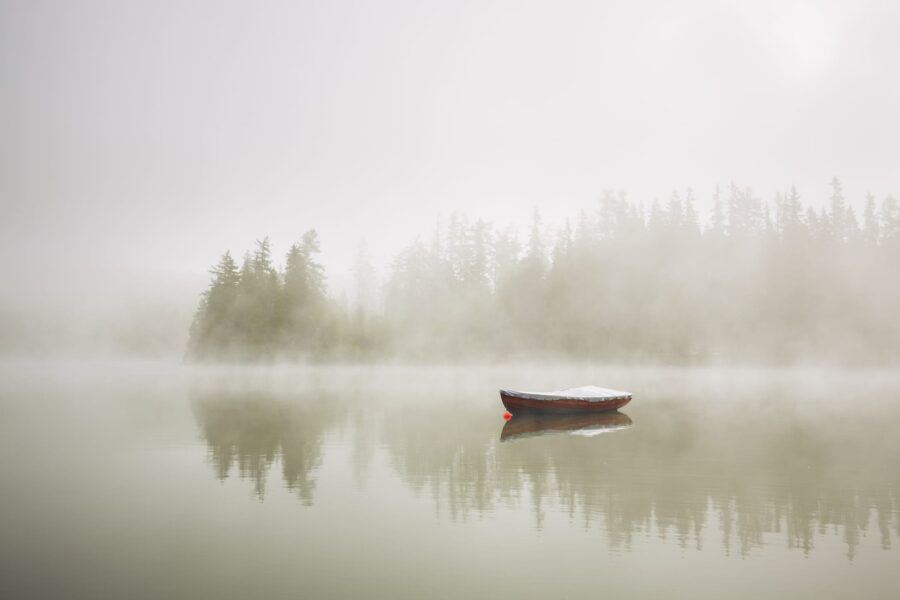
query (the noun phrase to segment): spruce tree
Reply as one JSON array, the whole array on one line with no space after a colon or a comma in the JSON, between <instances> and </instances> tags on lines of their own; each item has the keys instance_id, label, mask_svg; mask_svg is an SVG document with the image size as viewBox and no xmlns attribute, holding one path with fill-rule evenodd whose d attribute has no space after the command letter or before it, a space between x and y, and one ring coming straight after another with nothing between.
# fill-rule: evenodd
<instances>
[{"instance_id":1,"label":"spruce tree","mask_svg":"<svg viewBox=\"0 0 900 600\"><path fill-rule=\"evenodd\" d=\"M224 354L235 345L236 329L235 325L236 313L235 307L240 276L235 262L227 250L216 265L209 271L214 276L208 288L203 294L191 328L188 349L189 355L194 358L202 358Z\"/></svg>"},{"instance_id":2,"label":"spruce tree","mask_svg":"<svg viewBox=\"0 0 900 600\"><path fill-rule=\"evenodd\" d=\"M316 261L316 255L321 251L316 231L310 230L303 234L301 241L291 246L286 257L282 312L283 336L290 352L301 352L306 353L319 351L320 345L326 298L324 268Z\"/></svg>"},{"instance_id":3,"label":"spruce tree","mask_svg":"<svg viewBox=\"0 0 900 600\"><path fill-rule=\"evenodd\" d=\"M895 197L889 195L882 201L881 214L881 228L883 241L887 244L895 244L900 243L900 205Z\"/></svg>"},{"instance_id":4,"label":"spruce tree","mask_svg":"<svg viewBox=\"0 0 900 600\"><path fill-rule=\"evenodd\" d=\"M236 321L240 346L244 355L252 359L272 357L277 351L279 344L278 335L279 323L278 312L280 291L280 283L278 274L271 262L271 247L268 237L256 241L256 248L252 255L245 255L237 288L237 306L238 314Z\"/></svg>"},{"instance_id":5,"label":"spruce tree","mask_svg":"<svg viewBox=\"0 0 900 600\"><path fill-rule=\"evenodd\" d=\"M831 182L832 192L829 203L830 209L828 216L828 232L831 239L836 242L842 242L846 240L847 234L847 209L843 193L841 184L837 177L834 177Z\"/></svg>"},{"instance_id":6,"label":"spruce tree","mask_svg":"<svg viewBox=\"0 0 900 600\"><path fill-rule=\"evenodd\" d=\"M717 185L714 192L712 213L711 213L709 226L707 232L716 237L724 237L726 230L726 215L724 203L722 202L720 190L719 186Z\"/></svg>"},{"instance_id":7,"label":"spruce tree","mask_svg":"<svg viewBox=\"0 0 900 600\"><path fill-rule=\"evenodd\" d=\"M872 193L868 193L866 199L866 204L863 219L863 232L864 238L869 245L877 245L880 239L880 226L876 209L875 198Z\"/></svg>"}]
</instances>

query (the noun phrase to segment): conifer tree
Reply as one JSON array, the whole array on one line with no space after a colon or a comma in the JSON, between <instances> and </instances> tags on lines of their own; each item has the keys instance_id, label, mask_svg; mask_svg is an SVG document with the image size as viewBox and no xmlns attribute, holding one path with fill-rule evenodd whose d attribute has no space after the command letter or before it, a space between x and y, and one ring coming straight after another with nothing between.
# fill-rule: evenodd
<instances>
[{"instance_id":1,"label":"conifer tree","mask_svg":"<svg viewBox=\"0 0 900 600\"><path fill-rule=\"evenodd\" d=\"M364 241L359 247L353 269L354 281L354 311L359 315L369 315L376 309L377 303L376 295L377 291L376 273L367 246Z\"/></svg>"},{"instance_id":2,"label":"conifer tree","mask_svg":"<svg viewBox=\"0 0 900 600\"><path fill-rule=\"evenodd\" d=\"M495 238L493 252L492 276L495 293L502 295L503 291L509 284L514 274L517 269L522 249L518 237L513 229L509 228L497 234Z\"/></svg>"},{"instance_id":3,"label":"conifer tree","mask_svg":"<svg viewBox=\"0 0 900 600\"><path fill-rule=\"evenodd\" d=\"M666 213L661 208L659 201L655 198L651 206L648 222L648 228L652 236L657 236L666 229Z\"/></svg>"},{"instance_id":4,"label":"conifer tree","mask_svg":"<svg viewBox=\"0 0 900 600\"><path fill-rule=\"evenodd\" d=\"M251 358L263 358L272 356L277 352L278 342L279 316L278 312L280 289L280 282L278 274L271 262L271 246L267 236L261 240L257 240L253 254L245 256L237 288L236 317L236 337L247 356Z\"/></svg>"},{"instance_id":5,"label":"conifer tree","mask_svg":"<svg viewBox=\"0 0 900 600\"><path fill-rule=\"evenodd\" d=\"M861 237L861 232L855 210L851 205L847 205L844 220L845 237L847 242L858 242Z\"/></svg>"},{"instance_id":6,"label":"conifer tree","mask_svg":"<svg viewBox=\"0 0 900 600\"><path fill-rule=\"evenodd\" d=\"M684 229L685 215L683 203L677 190L673 190L672 194L665 210L667 230L670 235L675 232L679 232Z\"/></svg>"},{"instance_id":7,"label":"conifer tree","mask_svg":"<svg viewBox=\"0 0 900 600\"><path fill-rule=\"evenodd\" d=\"M700 234L700 230L699 217L696 210L693 190L688 187L685 204L684 223L685 232L692 237Z\"/></svg>"},{"instance_id":8,"label":"conifer tree","mask_svg":"<svg viewBox=\"0 0 900 600\"><path fill-rule=\"evenodd\" d=\"M726 229L726 220L727 218L724 204L722 200L719 186L717 185L714 192L712 214L711 212L709 227L707 231L716 237L721 237L725 235Z\"/></svg>"},{"instance_id":9,"label":"conifer tree","mask_svg":"<svg viewBox=\"0 0 900 600\"><path fill-rule=\"evenodd\" d=\"M203 294L191 328L188 353L195 358L202 358L223 353L234 343L237 293L240 278L237 265L227 250L222 256L218 264L209 271L214 276L209 287Z\"/></svg>"},{"instance_id":10,"label":"conifer tree","mask_svg":"<svg viewBox=\"0 0 900 600\"><path fill-rule=\"evenodd\" d=\"M842 242L846 240L847 234L847 209L841 184L837 177L834 177L831 182L832 192L829 203L830 209L828 216L828 232L831 239L837 242Z\"/></svg>"},{"instance_id":11,"label":"conifer tree","mask_svg":"<svg viewBox=\"0 0 900 600\"><path fill-rule=\"evenodd\" d=\"M795 240L804 232L805 228L803 209L796 187L792 185L789 193L782 201L777 219L779 229L783 239Z\"/></svg>"},{"instance_id":12,"label":"conifer tree","mask_svg":"<svg viewBox=\"0 0 900 600\"><path fill-rule=\"evenodd\" d=\"M880 214L882 238L886 244L897 244L900 240L900 205L895 197L889 195L883 200Z\"/></svg>"},{"instance_id":13,"label":"conifer tree","mask_svg":"<svg viewBox=\"0 0 900 600\"><path fill-rule=\"evenodd\" d=\"M287 343L291 352L315 352L319 350L325 309L325 283L324 268L316 261L316 255L321 251L316 230L310 230L303 234L301 242L292 245L286 257L284 277L284 296L282 321L284 324Z\"/></svg>"},{"instance_id":14,"label":"conifer tree","mask_svg":"<svg viewBox=\"0 0 900 600\"><path fill-rule=\"evenodd\" d=\"M872 246L877 245L880 239L880 227L876 209L875 198L872 193L868 193L867 196L863 219L863 232L866 242Z\"/></svg>"}]
</instances>

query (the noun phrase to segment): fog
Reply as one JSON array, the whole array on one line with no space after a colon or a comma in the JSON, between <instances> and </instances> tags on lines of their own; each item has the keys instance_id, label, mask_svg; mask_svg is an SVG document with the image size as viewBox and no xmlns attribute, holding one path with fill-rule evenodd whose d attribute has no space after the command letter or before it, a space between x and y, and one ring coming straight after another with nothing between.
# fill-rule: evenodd
<instances>
[{"instance_id":1,"label":"fog","mask_svg":"<svg viewBox=\"0 0 900 600\"><path fill-rule=\"evenodd\" d=\"M492 253L499 233L515 234L524 261L536 211L548 270L568 218L574 237L581 213L598 228L597 247L559 282L540 280L544 297L559 286L613 279L626 298L664 298L678 291L678 303L659 302L652 319L607 339L640 339L621 352L556 340L552 355L619 360L820 360L881 363L896 361L896 247L884 230L894 216L888 196L899 193L898 150L900 82L893 74L900 44L894 28L900 8L889 2L662 2L256 3L4 2L0 2L0 247L0 348L5 354L99 353L183 356L208 269L229 249L237 262L269 235L273 269L283 277L286 253L309 229L317 230L328 306L348 319L359 303L361 247L373 274L365 285L368 317L386 332L375 353L337 344L318 358L407 358L421 354L422 340L398 334L404 321L429 324L419 333L432 340L441 324L453 334L434 357L505 357L540 344L566 315L568 331L594 331L643 314L618 305L612 312L574 311L568 306L526 308L498 332L483 329L504 311L473 304L482 328L473 334L445 312L423 316L398 298L398 273L417 237L427 246L453 220L490 224ZM683 202L691 189L699 238L671 264L648 259L666 251L662 234L647 234L647 245L607 247L620 231L603 233L603 200L610 192L640 208L648 232L654 201L667 210L676 191ZM873 194L879 234L856 245L856 229L822 229L822 239L794 249L777 209L797 186L804 230L810 230L809 212L834 216L832 177L838 177L863 239L868 193ZM733 182L760 211L745 254L712 246L716 188L726 201ZM727 290L716 306L693 303L702 295L682 294L710 265ZM531 297L536 283L525 276L500 307L512 310ZM791 270L751 269L760 255L814 275L796 285ZM708 314L701 348L682 334ZM618 272L598 271L595 257L615 256ZM807 317L799 326L782 307L799 304ZM780 286L761 312L759 295L777 280ZM265 353L295 359L312 355L305 351ZM489 277L484 288L496 300L498 282ZM483 340L492 335L503 343L485 348ZM740 293L740 280L755 294Z\"/></svg>"}]
</instances>

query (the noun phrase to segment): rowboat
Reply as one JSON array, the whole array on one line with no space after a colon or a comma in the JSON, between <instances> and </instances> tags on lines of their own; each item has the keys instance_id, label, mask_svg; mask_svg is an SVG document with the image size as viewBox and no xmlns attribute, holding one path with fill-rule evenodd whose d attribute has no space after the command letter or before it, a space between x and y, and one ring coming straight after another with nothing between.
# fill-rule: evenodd
<instances>
[{"instance_id":1,"label":"rowboat","mask_svg":"<svg viewBox=\"0 0 900 600\"><path fill-rule=\"evenodd\" d=\"M580 387L548 392L529 392L501 389L500 394L502 403L510 413L515 414L522 412L596 412L613 411L627 404L632 399L632 393L593 386Z\"/></svg>"},{"instance_id":2,"label":"rowboat","mask_svg":"<svg viewBox=\"0 0 900 600\"><path fill-rule=\"evenodd\" d=\"M518 439L551 434L565 434L582 437L589 437L630 428L632 424L631 418L626 414L615 411L607 412L561 413L542 413L534 412L521 414L505 422L500 435L500 440L504 442Z\"/></svg>"}]
</instances>

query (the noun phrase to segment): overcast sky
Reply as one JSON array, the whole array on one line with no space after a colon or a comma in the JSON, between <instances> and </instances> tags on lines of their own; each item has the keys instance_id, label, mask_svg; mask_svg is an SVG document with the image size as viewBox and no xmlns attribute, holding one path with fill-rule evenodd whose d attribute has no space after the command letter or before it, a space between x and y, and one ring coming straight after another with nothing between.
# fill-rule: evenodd
<instances>
[{"instance_id":1,"label":"overcast sky","mask_svg":"<svg viewBox=\"0 0 900 600\"><path fill-rule=\"evenodd\" d=\"M796 182L806 201L823 201L833 174L841 178L852 201L900 190L900 3L859 1L504 2L476 1L170 2L0 1L0 262L6 297L26 297L94 283L98 273L202 274L226 247L241 253L259 236L270 235L279 254L308 227L318 228L332 279L341 282L363 237L381 263L418 232L427 234L438 214L457 210L496 221L524 221L537 206L550 220L593 204L603 188L623 188L648 203L690 185L705 200L717 183L751 184L764 199Z\"/></svg>"}]
</instances>

